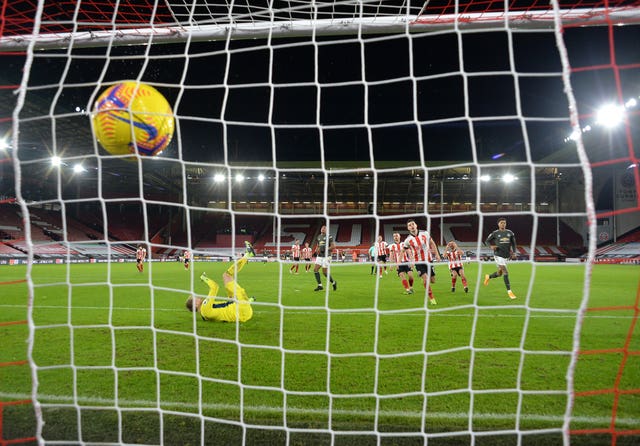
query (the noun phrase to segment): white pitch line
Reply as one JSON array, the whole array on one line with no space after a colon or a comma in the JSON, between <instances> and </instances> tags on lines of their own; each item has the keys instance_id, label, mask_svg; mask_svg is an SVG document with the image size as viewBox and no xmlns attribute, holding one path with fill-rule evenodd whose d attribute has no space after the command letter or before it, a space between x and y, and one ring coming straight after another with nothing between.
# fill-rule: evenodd
<instances>
[{"instance_id":1,"label":"white pitch line","mask_svg":"<svg viewBox=\"0 0 640 446\"><path fill-rule=\"evenodd\" d=\"M76 404L86 406L110 406L116 409L147 408L161 408L165 410L178 410L183 409L198 410L201 406L202 410L224 410L239 411L239 406L230 404L214 404L206 403L202 404L166 401L162 401L160 405L151 400L135 400L119 399L117 408L113 399L80 397L74 398L67 395L39 395L39 401L42 405L51 406ZM288 407L285 412L294 414L305 415L325 416L330 413L342 416L360 416L371 417L375 416L377 412L369 410L317 409L310 408ZM377 416L420 419L423 415L421 411L393 411L379 410ZM424 416L429 419L448 419L465 420L469 418L469 413L427 412ZM521 414L520 419L531 421L554 422L561 424L564 420L564 416ZM515 414L480 413L475 412L471 415L476 419L507 421L514 419ZM283 407L246 405L242 410L268 414L279 414L284 411ZM578 416L571 419L576 422L599 425L611 422L611 416L595 417ZM0 399L7 400L23 400L32 398L30 394L0 392ZM623 425L633 427L640 423L640 419L626 418L616 418L616 424L619 428ZM193 415L192 411L186 415Z\"/></svg>"},{"instance_id":2,"label":"white pitch line","mask_svg":"<svg viewBox=\"0 0 640 446\"><path fill-rule=\"evenodd\" d=\"M317 311L292 309L285 307L278 310L272 309L278 305L274 304L264 305L254 303L254 308L256 313L279 313L283 312L299 314L317 314L320 312L332 311L324 307L318 307ZM565 314L552 314L553 310L546 310L543 312L537 309L530 309L529 317L534 318L568 318L575 319L576 316L570 310L560 309L558 311ZM73 310L88 310L105 312L105 310L130 311L135 311L150 312L152 308L81 306L74 305ZM420 317L424 317L424 309L419 309L402 311L394 310L377 310L380 314L399 316ZM495 314L497 313L483 314L492 309L485 307L481 307L478 317L484 317L523 318L524 314ZM634 315L603 315L587 314L584 318L595 319L632 319ZM462 317L466 318L475 317L475 314L452 314L439 311L438 313L430 312L430 317ZM376 310L372 309L359 309L350 311L345 309L336 309L336 311L341 313L364 314L374 314ZM40 309L52 309L68 311L68 307L61 305L37 305L33 308ZM153 307L154 311L186 313L183 308L163 308ZM0 304L0 308L22 308L26 309L26 305L8 304Z\"/></svg>"}]
</instances>

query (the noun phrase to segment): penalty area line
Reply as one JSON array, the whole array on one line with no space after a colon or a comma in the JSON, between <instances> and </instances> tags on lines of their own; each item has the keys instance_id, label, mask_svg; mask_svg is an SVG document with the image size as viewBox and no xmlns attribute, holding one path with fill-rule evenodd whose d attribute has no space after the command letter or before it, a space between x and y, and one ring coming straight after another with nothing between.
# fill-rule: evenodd
<instances>
[{"instance_id":1,"label":"penalty area line","mask_svg":"<svg viewBox=\"0 0 640 446\"><path fill-rule=\"evenodd\" d=\"M126 410L134 408L159 408L163 410L172 411L189 410L185 415L192 416L194 411L199 409L206 410L239 411L239 407L235 404L213 403L205 403L201 404L172 401L161 401L159 406L155 401L118 399L116 408L114 399L78 396L74 398L67 395L49 395L43 394L38 396L38 402L45 407L53 407L74 405L98 407L113 406L114 410ZM285 412L293 414L319 416L327 416L331 414L351 417L355 416L366 417L380 416L410 419L421 419L424 413L420 410L395 411L391 410L362 410L326 409L295 407L288 407ZM490 413L478 413L428 412L424 415L426 419L441 420L467 420L471 416L475 419L502 421L515 420L515 414ZM560 425L557 428L561 430L565 415L526 414L520 416L520 420L539 422L556 422ZM283 407L260 405L247 405L242 408L245 413L249 411L269 415L284 413ZM572 421L594 425L599 425L610 422L611 418L606 416L598 417L579 416L571 417ZM30 394L0 392L0 399L31 399ZM616 418L617 426L637 426L638 419L628 418Z\"/></svg>"}]
</instances>

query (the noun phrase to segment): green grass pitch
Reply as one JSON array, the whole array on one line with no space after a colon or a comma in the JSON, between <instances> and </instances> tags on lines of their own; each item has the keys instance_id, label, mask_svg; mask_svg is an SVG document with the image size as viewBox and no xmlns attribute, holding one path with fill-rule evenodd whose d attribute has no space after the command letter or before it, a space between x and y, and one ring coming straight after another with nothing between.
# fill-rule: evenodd
<instances>
[{"instance_id":1,"label":"green grass pitch","mask_svg":"<svg viewBox=\"0 0 640 446\"><path fill-rule=\"evenodd\" d=\"M148 264L141 275L132 263L52 265L33 265L33 318L34 330L32 357L37 366L38 394L44 420L43 438L63 444L85 443L182 444L264 444L423 444L427 434L431 445L473 444L478 445L509 444L562 444L561 430L567 406L567 374L574 342L574 328L584 289L585 265L511 263L509 269L516 301L508 300L502 278L483 286L480 277L495 270L493 263L466 265L470 293L464 294L460 280L453 294L446 265L437 265L436 307L425 305L424 290L416 285L417 294L406 296L393 270L378 279L367 264L333 263L331 272L338 282L338 291L316 292L313 273L288 274L288 264L252 262L239 274L239 282L255 298L253 319L243 325L205 322L185 310L184 302L192 292L206 294L206 286L197 279L202 271L218 281L228 263L194 263L192 272L175 262ZM617 432L640 427L640 356L624 354L640 351L637 322L638 266L603 265L594 267L590 298L580 340L581 354L576 366L572 429L609 429L614 421ZM25 266L8 266L0 268L0 335L0 401L9 402L30 399L32 383L28 362L28 324L12 323L27 320L27 283L8 283L25 278ZM31 404L4 405L2 437L8 439L33 436L36 428ZM572 435L572 444L611 444L611 434ZM617 445L639 444L640 434L618 436Z\"/></svg>"}]
</instances>

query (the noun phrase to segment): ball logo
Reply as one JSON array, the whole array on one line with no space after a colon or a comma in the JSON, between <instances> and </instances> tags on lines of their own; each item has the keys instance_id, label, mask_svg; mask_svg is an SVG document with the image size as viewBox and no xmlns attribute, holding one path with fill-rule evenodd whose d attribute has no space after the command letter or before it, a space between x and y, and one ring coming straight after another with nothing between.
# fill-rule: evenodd
<instances>
[{"instance_id":1,"label":"ball logo","mask_svg":"<svg viewBox=\"0 0 640 446\"><path fill-rule=\"evenodd\" d=\"M164 96L154 88L146 84L131 82L122 82L109 88L102 93L96 102L93 113L93 122L97 140L104 149L110 153L116 155L133 154L137 153L143 156L154 156L160 154L169 144L172 138L175 124L171 108Z\"/></svg>"}]
</instances>

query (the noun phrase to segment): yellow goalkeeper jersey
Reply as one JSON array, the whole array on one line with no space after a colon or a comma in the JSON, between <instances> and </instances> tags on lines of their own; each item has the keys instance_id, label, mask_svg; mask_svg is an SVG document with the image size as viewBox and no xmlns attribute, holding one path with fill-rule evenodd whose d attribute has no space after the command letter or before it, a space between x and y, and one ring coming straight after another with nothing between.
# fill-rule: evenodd
<instances>
[{"instance_id":1,"label":"yellow goalkeeper jersey","mask_svg":"<svg viewBox=\"0 0 640 446\"><path fill-rule=\"evenodd\" d=\"M203 300L200 309L201 318L208 321L233 322L237 321L246 322L253 316L253 310L250 303L249 298L244 289L232 281L226 284L225 288L229 297L237 296L237 300L222 300L216 301L211 295Z\"/></svg>"}]
</instances>

